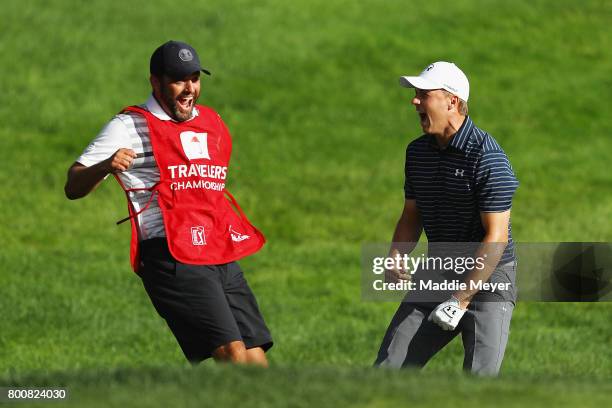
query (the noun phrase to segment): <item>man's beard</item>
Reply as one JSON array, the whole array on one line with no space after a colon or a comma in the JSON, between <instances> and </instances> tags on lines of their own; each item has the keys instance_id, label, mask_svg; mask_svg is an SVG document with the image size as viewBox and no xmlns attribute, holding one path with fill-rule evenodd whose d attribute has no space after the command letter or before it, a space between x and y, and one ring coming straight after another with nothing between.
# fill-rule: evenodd
<instances>
[{"instance_id":1,"label":"man's beard","mask_svg":"<svg viewBox=\"0 0 612 408\"><path fill-rule=\"evenodd\" d=\"M197 100L197 96L193 94L193 101L190 108L188 112L181 110L177 102L168 92L166 88L162 86L160 90L162 100L167 107L170 111L173 119L179 122L182 122L191 119L192 115L193 109Z\"/></svg>"}]
</instances>

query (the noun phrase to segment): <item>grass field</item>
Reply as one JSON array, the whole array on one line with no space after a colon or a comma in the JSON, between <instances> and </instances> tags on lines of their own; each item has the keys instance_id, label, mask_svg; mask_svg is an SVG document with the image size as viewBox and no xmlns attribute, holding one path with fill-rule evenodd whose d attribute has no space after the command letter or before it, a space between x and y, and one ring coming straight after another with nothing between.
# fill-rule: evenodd
<instances>
[{"instance_id":1,"label":"grass field","mask_svg":"<svg viewBox=\"0 0 612 408\"><path fill-rule=\"evenodd\" d=\"M402 206L404 148L420 131L410 100L412 93L396 84L399 75L417 73L432 60L452 60L465 70L471 82L470 111L475 123L495 136L509 156L521 184L513 203L513 233L516 241L612 241L612 173L609 166L612 84L612 3L604 1L469 1L437 2L371 1L213 1L180 4L163 0L124 3L94 0L87 3L4 0L0 36L0 124L0 149L6 156L0 164L0 265L0 385L66 385L72 390L71 405L114 406L196 405L206 400L210 405L297 406L439 406L492 401L499 406L601 406L610 404L612 369L611 304L518 303L501 379L479 380L461 375L461 344L455 340L420 373L368 370L396 304L360 301L360 250L363 243L388 241ZM268 237L266 249L241 263L277 342L269 355L273 368L268 371L219 367L209 362L193 370L187 365L165 324L154 312L138 278L128 268L129 226L113 224L127 212L121 191L111 179L85 200L70 202L62 195L66 169L105 123L125 105L143 102L148 94L148 60L153 49L170 38L192 43L213 75L203 81L201 102L217 109L233 133L234 149L229 186L253 221Z\"/></svg>"}]
</instances>

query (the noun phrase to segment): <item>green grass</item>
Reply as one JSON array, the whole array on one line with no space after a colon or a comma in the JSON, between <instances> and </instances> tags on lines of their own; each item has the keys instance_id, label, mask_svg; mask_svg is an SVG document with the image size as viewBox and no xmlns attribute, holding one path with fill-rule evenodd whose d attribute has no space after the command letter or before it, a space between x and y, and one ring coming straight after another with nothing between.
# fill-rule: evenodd
<instances>
[{"instance_id":1,"label":"green grass","mask_svg":"<svg viewBox=\"0 0 612 408\"><path fill-rule=\"evenodd\" d=\"M314 406L329 407L347 406L364 407L390 407L405 406L424 407L453 405L515 407L551 404L561 407L601 407L609 403L609 395L612 390L609 382L589 381L579 378L542 378L519 376L500 379L481 379L449 374L420 374L409 370L401 372L356 368L302 367L298 368L282 366L272 370L248 368L208 367L186 370L151 367L144 369L87 370L76 373L57 373L51 383L46 377L34 375L13 378L11 384L16 387L26 386L34 383L40 386L62 386L67 388L68 400L53 406L118 407L183 406L244 406L262 407L277 406L310 407ZM264 387L253 388L255 384L267 384ZM28 406L20 402L14 406Z\"/></svg>"},{"instance_id":2,"label":"green grass","mask_svg":"<svg viewBox=\"0 0 612 408\"><path fill-rule=\"evenodd\" d=\"M461 345L456 341L434 358L422 375L368 370L395 305L360 301L360 251L362 243L388 241L402 207L404 146L420 133L410 100L411 92L396 85L399 75L417 73L432 60L452 60L465 70L471 82L470 112L474 122L495 136L508 154L521 184L513 205L513 233L517 241L612 241L612 173L609 169L612 83L611 4L603 1L469 1L408 3L403 1L213 1L179 4L170 1L120 2L16 1L3 1L0 41L0 148L5 158L0 164L0 265L0 384L66 381L90 405L137 403L143 386L162 407L175 393L191 404L205 397L224 405L247 399L254 405L279 406L295 398L295 405L349 404L353 399L363 406L391 406L403 401L418 404L454 402L433 388L439 378L462 399L495 398L495 403L513 405L530 399L537 405L602 405L607 388L597 385L612 378L610 304L518 304L501 379L486 382L460 376ZM211 363L192 371L128 265L129 227L113 225L127 213L122 193L111 179L84 201L67 202L62 192L66 169L110 117L125 105L143 102L149 91L146 71L151 50L169 38L193 43L213 77L204 79L201 102L217 108L235 137L229 186L253 222L265 232L269 242L263 251L242 263L277 343L269 355L274 368L267 373L216 367ZM247 390L277 384L257 399Z\"/></svg>"}]
</instances>

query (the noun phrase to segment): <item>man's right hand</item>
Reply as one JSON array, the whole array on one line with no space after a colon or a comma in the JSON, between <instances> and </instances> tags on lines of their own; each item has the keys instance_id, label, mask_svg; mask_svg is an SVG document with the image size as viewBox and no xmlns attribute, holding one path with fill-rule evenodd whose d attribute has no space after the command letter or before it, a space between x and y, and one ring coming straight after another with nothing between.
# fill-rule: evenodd
<instances>
[{"instance_id":1,"label":"man's right hand","mask_svg":"<svg viewBox=\"0 0 612 408\"><path fill-rule=\"evenodd\" d=\"M122 148L117 150L114 154L105 161L106 166L106 170L110 173L114 174L122 172L128 170L132 165L137 155L132 149Z\"/></svg>"},{"instance_id":2,"label":"man's right hand","mask_svg":"<svg viewBox=\"0 0 612 408\"><path fill-rule=\"evenodd\" d=\"M128 170L132 165L137 155L132 149L120 148L109 158L89 167L77 162L73 163L68 172L66 184L64 188L67 198L74 200L85 196L95 189L104 178L110 173L115 174Z\"/></svg>"}]
</instances>

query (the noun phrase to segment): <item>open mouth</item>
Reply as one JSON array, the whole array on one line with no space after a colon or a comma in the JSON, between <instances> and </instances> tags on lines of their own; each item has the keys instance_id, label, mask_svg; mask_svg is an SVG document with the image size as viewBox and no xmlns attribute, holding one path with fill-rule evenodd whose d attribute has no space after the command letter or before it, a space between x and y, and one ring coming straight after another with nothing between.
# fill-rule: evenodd
<instances>
[{"instance_id":1,"label":"open mouth","mask_svg":"<svg viewBox=\"0 0 612 408\"><path fill-rule=\"evenodd\" d=\"M186 111L190 110L192 108L194 100L192 95L189 96L182 96L177 98L177 103L181 110Z\"/></svg>"},{"instance_id":2,"label":"open mouth","mask_svg":"<svg viewBox=\"0 0 612 408\"><path fill-rule=\"evenodd\" d=\"M426 125L428 121L428 119L426 113L421 112L417 112L419 116L421 125Z\"/></svg>"}]
</instances>

